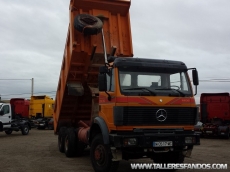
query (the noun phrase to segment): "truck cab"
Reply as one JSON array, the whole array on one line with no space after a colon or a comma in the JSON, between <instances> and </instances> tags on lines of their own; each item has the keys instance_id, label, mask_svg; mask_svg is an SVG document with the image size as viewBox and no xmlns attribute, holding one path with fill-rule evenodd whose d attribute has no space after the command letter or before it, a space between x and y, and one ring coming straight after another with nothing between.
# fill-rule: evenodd
<instances>
[{"instance_id":1,"label":"truck cab","mask_svg":"<svg viewBox=\"0 0 230 172\"><path fill-rule=\"evenodd\" d=\"M11 126L12 115L11 108L10 109L11 105L10 104L6 104L0 103L0 122L2 123L2 127L3 129L8 128L12 127Z\"/></svg>"},{"instance_id":2,"label":"truck cab","mask_svg":"<svg viewBox=\"0 0 230 172\"><path fill-rule=\"evenodd\" d=\"M121 155L127 159L133 158L132 152L138 149L139 153L135 155L140 158L144 156L148 156L155 159L159 162L156 157L160 156L169 156L165 153L162 155L161 152L171 152L174 150L185 154L191 151L194 145L200 145L199 136L192 131L197 119L197 109L193 95L192 86L189 78L187 72L189 70L183 62L167 60L148 59L138 58L133 58L109 57L114 60L110 65L101 67L99 77L99 118L103 119L109 133L108 140L113 145L117 152L125 150L126 153ZM97 132L96 122L91 128L91 135ZM194 68L194 83L198 82L197 74ZM174 156L174 161L171 162L179 163ZM103 136L107 135L102 130Z\"/></svg>"},{"instance_id":3,"label":"truck cab","mask_svg":"<svg viewBox=\"0 0 230 172\"><path fill-rule=\"evenodd\" d=\"M29 132L29 131L31 128L28 120L23 119L19 118L14 118L14 110L11 106L11 104L7 103L0 103L0 131L5 131L5 133L9 135L10 133L11 135L12 131L21 131L23 135L27 135Z\"/></svg>"}]
</instances>

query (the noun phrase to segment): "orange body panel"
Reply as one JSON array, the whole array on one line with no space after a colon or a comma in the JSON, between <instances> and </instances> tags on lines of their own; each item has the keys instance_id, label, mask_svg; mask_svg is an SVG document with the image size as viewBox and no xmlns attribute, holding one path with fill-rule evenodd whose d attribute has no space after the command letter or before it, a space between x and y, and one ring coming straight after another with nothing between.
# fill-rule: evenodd
<instances>
[{"instance_id":1,"label":"orange body panel","mask_svg":"<svg viewBox=\"0 0 230 172\"><path fill-rule=\"evenodd\" d=\"M93 92L93 88L97 88L98 84L97 77L98 79L99 66L104 65L104 55L101 34L90 36L86 36L74 29L74 19L77 14L90 14L96 16L104 16L103 26L106 48L106 53L110 55L111 47L116 48L115 56L126 57L132 57L133 55L131 33L129 13L130 0L71 0L69 9L70 11L70 21L63 58L59 80L55 102L54 115L54 129L56 133L59 129L59 126L63 124L70 125L77 124L79 120L90 121L92 115L94 110L92 102L98 102L98 98L92 99ZM80 83L84 88L84 95L79 97L68 95L67 83ZM93 53L94 49L96 53Z\"/></svg>"},{"instance_id":2,"label":"orange body panel","mask_svg":"<svg viewBox=\"0 0 230 172\"><path fill-rule=\"evenodd\" d=\"M145 126L116 126L114 125L113 114L110 112L113 112L113 107L116 106L147 106L145 107L151 106L149 107L155 106L164 108L167 107L196 107L195 104L195 99L192 97L165 97L161 96L149 97L130 96L132 97L126 96L113 96L114 93L110 92L108 93L112 95L113 99L109 102L107 98L108 96L104 93L100 93L99 101L100 107L100 111L99 113L102 118L106 121L109 131L114 130L122 130L120 131L131 130L131 131L135 128L150 128L148 129L155 128L159 129L176 128L182 128L185 130L193 130L195 126L191 125L165 125ZM161 99L163 101L158 101ZM152 114L153 116L156 114Z\"/></svg>"}]
</instances>

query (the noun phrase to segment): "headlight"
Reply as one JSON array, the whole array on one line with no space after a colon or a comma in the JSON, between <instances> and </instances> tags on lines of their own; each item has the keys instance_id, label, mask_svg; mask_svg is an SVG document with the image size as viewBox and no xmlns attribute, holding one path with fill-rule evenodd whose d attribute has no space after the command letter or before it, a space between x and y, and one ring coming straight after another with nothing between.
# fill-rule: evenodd
<instances>
[{"instance_id":1,"label":"headlight","mask_svg":"<svg viewBox=\"0 0 230 172\"><path fill-rule=\"evenodd\" d=\"M123 140L124 146L130 146L137 145L137 139L135 138L126 138Z\"/></svg>"},{"instance_id":2,"label":"headlight","mask_svg":"<svg viewBox=\"0 0 230 172\"><path fill-rule=\"evenodd\" d=\"M189 144L194 143L195 143L196 139L195 141L195 137L185 137L185 143Z\"/></svg>"}]
</instances>

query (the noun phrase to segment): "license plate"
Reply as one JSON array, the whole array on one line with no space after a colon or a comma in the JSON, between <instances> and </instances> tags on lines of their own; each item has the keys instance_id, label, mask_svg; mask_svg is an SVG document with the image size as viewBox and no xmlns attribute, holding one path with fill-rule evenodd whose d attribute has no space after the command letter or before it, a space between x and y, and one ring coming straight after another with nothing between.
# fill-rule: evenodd
<instances>
[{"instance_id":1,"label":"license plate","mask_svg":"<svg viewBox=\"0 0 230 172\"><path fill-rule=\"evenodd\" d=\"M212 134L212 131L206 131L206 133Z\"/></svg>"},{"instance_id":2,"label":"license plate","mask_svg":"<svg viewBox=\"0 0 230 172\"><path fill-rule=\"evenodd\" d=\"M225 133L223 132L221 132L221 135L225 135Z\"/></svg>"},{"instance_id":3,"label":"license plate","mask_svg":"<svg viewBox=\"0 0 230 172\"><path fill-rule=\"evenodd\" d=\"M157 142L153 142L153 147L168 147L173 146L173 142L171 141L159 141Z\"/></svg>"}]
</instances>

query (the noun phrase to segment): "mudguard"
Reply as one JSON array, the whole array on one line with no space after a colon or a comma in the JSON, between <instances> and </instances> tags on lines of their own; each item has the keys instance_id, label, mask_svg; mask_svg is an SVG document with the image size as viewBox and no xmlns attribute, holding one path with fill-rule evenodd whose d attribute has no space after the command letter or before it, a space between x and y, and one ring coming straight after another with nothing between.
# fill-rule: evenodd
<instances>
[{"instance_id":1,"label":"mudguard","mask_svg":"<svg viewBox=\"0 0 230 172\"><path fill-rule=\"evenodd\" d=\"M99 127L100 128L100 132L102 133L104 144L109 144L109 131L105 122L103 118L99 117L98 117L94 118L94 119L90 128L89 137L89 141L91 144L92 139L91 139L93 131Z\"/></svg>"}]
</instances>

